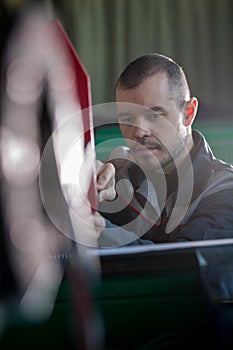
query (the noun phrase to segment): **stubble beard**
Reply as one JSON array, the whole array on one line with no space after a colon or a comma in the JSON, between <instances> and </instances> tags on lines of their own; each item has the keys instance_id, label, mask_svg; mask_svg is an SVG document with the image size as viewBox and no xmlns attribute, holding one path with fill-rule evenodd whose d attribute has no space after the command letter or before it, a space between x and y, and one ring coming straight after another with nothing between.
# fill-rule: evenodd
<instances>
[{"instance_id":1,"label":"stubble beard","mask_svg":"<svg viewBox=\"0 0 233 350\"><path fill-rule=\"evenodd\" d=\"M176 167L175 163L177 159L181 156L186 146L187 142L187 135L185 131L184 133L184 129L180 129L179 135L177 131L177 134L173 141L170 142L170 145L164 145L161 147L161 151L164 152L164 156L159 159L153 154L152 154L146 158L141 158L137 157L136 159L138 164L142 167L142 169L161 172L161 168L166 173L171 171Z\"/></svg>"}]
</instances>

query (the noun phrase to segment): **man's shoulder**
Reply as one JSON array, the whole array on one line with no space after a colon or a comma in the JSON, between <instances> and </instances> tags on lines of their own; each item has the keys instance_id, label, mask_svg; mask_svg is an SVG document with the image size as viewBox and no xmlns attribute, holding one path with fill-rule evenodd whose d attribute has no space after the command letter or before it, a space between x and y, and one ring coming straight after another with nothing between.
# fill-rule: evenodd
<instances>
[{"instance_id":1,"label":"man's shoulder","mask_svg":"<svg viewBox=\"0 0 233 350\"><path fill-rule=\"evenodd\" d=\"M209 144L203 135L197 130L193 130L193 136L195 141L195 145L196 153L194 163L195 163L202 166L206 171L208 168L216 173L222 172L223 173L225 172L227 176L233 176L233 165L220 159L214 155L212 150Z\"/></svg>"},{"instance_id":2,"label":"man's shoulder","mask_svg":"<svg viewBox=\"0 0 233 350\"><path fill-rule=\"evenodd\" d=\"M230 164L218 159L215 159L213 162L213 176L209 178L211 183L215 183L218 186L224 186L225 189L233 189L233 166Z\"/></svg>"},{"instance_id":3,"label":"man's shoulder","mask_svg":"<svg viewBox=\"0 0 233 350\"><path fill-rule=\"evenodd\" d=\"M233 176L233 165L222 160L218 159L214 159L213 164L215 170L218 171L222 171L226 172L230 174L230 176Z\"/></svg>"}]
</instances>

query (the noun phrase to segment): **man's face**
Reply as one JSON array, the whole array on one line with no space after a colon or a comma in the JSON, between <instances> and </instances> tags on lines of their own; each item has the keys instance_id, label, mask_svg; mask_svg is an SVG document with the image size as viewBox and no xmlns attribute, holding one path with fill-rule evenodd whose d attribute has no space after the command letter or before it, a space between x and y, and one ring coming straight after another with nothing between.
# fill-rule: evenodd
<instances>
[{"instance_id":1,"label":"man's face","mask_svg":"<svg viewBox=\"0 0 233 350\"><path fill-rule=\"evenodd\" d=\"M187 135L187 131L183 121L184 117L183 113L175 101L170 95L168 79L165 73L157 73L157 74L147 78L137 87L125 90L118 87L116 93L116 99L121 132L139 165L148 169L153 169L162 167L164 169L168 168L173 164L173 160L179 156L185 148Z\"/></svg>"}]
</instances>

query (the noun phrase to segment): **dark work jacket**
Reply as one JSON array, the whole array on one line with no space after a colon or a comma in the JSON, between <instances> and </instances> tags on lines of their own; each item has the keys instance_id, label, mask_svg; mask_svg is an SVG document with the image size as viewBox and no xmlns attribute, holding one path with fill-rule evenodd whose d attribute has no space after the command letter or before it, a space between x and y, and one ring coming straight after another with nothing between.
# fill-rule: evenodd
<instances>
[{"instance_id":1,"label":"dark work jacket","mask_svg":"<svg viewBox=\"0 0 233 350\"><path fill-rule=\"evenodd\" d=\"M186 161L176 167L173 173L166 177L160 174L154 174L154 178L144 170L140 169L134 162L126 159L115 159L110 161L116 166L116 186L118 194L116 199L112 202L104 202L100 208L100 212L107 220L107 227L102 233L99 240L100 246L113 246L133 244L158 243L202 240L224 238L233 238L233 166L215 158L207 142L201 133L193 130L194 146Z\"/></svg>"}]
</instances>

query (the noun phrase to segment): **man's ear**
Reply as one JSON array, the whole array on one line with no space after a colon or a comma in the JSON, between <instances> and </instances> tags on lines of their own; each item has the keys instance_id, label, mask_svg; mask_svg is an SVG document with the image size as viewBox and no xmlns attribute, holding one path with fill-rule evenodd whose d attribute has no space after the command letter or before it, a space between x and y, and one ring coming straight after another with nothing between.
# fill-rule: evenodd
<instances>
[{"instance_id":1,"label":"man's ear","mask_svg":"<svg viewBox=\"0 0 233 350\"><path fill-rule=\"evenodd\" d=\"M196 97L192 97L188 102L187 100L184 113L184 124L186 127L191 126L194 120L197 113L198 105L198 101Z\"/></svg>"}]
</instances>

